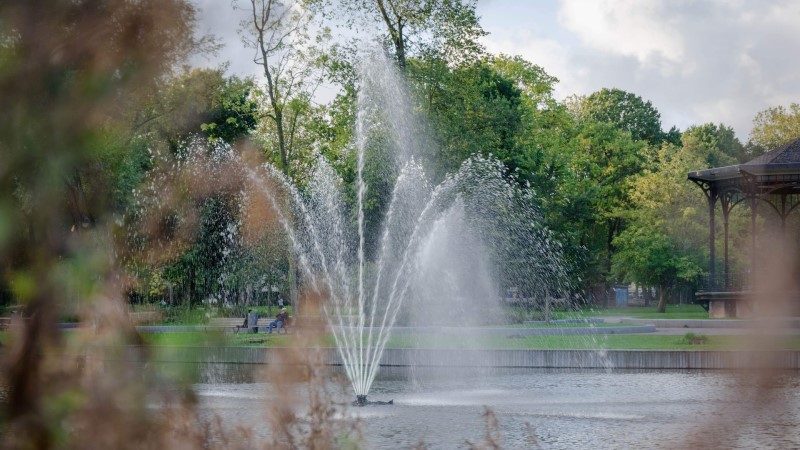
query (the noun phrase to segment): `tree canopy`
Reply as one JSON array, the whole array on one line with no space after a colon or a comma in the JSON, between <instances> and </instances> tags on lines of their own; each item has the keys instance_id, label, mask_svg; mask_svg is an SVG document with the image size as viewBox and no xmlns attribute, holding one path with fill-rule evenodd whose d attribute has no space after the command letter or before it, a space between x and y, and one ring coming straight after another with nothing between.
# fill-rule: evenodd
<instances>
[{"instance_id":1,"label":"tree canopy","mask_svg":"<svg viewBox=\"0 0 800 450\"><path fill-rule=\"evenodd\" d=\"M796 103L791 103L788 108L781 105L766 109L757 113L754 120L753 127L750 138L752 143L760 147L766 151L784 144L796 138L800 137L800 104Z\"/></svg>"},{"instance_id":2,"label":"tree canopy","mask_svg":"<svg viewBox=\"0 0 800 450\"><path fill-rule=\"evenodd\" d=\"M629 132L633 140L643 140L653 145L658 145L667 138L667 134L662 131L661 125L660 114L650 101L645 101L638 95L615 88L611 89L604 88L584 98L580 110L580 115L589 120L613 124L617 128Z\"/></svg>"},{"instance_id":3,"label":"tree canopy","mask_svg":"<svg viewBox=\"0 0 800 450\"><path fill-rule=\"evenodd\" d=\"M214 51L214 41L194 35L194 8L179 0L161 4L170 22L151 14L156 4L146 1L109 0L59 4L55 15L38 18L21 3L7 10L9 19L1 23L2 88L9 107L1 110L0 141L9 150L0 169L4 199L0 205L14 220L0 223L0 236L22 236L22 240L4 244L6 270L27 259L24 243L44 240L50 223L57 229L93 229L111 215L128 240L142 245L140 227L152 225L138 211L148 201L162 201L158 183L183 164L191 143L203 142L210 154L246 154L257 164L271 164L290 178L302 196L321 157L334 169L350 208L355 208L357 163L352 142L357 115L359 46L365 41L381 41L397 63L408 89L408 103L425 147L420 155L434 183L446 178L471 157L494 157L503 163L503 175L527 194L523 198L541 211L541 222L563 246L568 270L576 290L586 293L619 281L628 281L659 290L668 297L676 285L691 285L703 267L707 227L702 193L684 179L687 171L741 163L800 135L800 105L776 106L757 113L749 142L744 146L728 124L708 123L664 130L657 106L635 93L608 87L584 97L555 98L558 80L543 67L519 56L487 53L480 43L484 34L473 0L240 0L236 6L249 14L238 30L255 52L254 62L264 75L257 80L230 75L226 66L210 69L180 68L189 53ZM199 304L218 294L235 303L256 301L267 281L260 273L270 273L269 289L285 290L293 270L286 236L245 240L248 211L242 207L242 193L226 180L215 181L227 187L218 193L182 194L191 206L164 207L156 228L184 235L185 242L165 248L161 258L121 251L132 273L131 298L163 298L168 290L188 304ZM365 198L369 257L374 257L396 170L385 163L399 150L386 140L374 139L364 171L369 186ZM326 27L335 21L346 24L362 40L353 42ZM67 199L59 207L45 212L33 209L42 196ZM80 27L92 31L92 37L108 45L102 51L72 32ZM337 90L332 99L320 100L315 90L323 81ZM57 47L63 59L46 57ZM98 101L66 102L84 97ZM49 38L36 45L37 35Z\"/></svg>"}]
</instances>

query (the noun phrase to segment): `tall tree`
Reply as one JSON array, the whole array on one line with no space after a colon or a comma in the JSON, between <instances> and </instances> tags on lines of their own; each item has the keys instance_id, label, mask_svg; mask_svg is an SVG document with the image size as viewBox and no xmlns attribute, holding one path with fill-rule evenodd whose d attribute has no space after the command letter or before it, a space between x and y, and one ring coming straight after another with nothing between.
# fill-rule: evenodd
<instances>
[{"instance_id":1,"label":"tall tree","mask_svg":"<svg viewBox=\"0 0 800 450\"><path fill-rule=\"evenodd\" d=\"M297 99L307 99L311 97L317 84L313 79L314 67L310 62L313 58L306 45L310 41L308 33L311 17L306 8L306 2L302 0L249 0L243 8L236 1L233 6L246 10L251 17L242 21L239 32L245 44L255 50L254 62L262 67L266 86L266 115L274 127L281 170L289 177L292 173L292 164L295 149L292 138L301 116L307 112L305 108L298 107Z\"/></svg>"},{"instance_id":2,"label":"tall tree","mask_svg":"<svg viewBox=\"0 0 800 450\"><path fill-rule=\"evenodd\" d=\"M604 88L584 98L580 110L583 118L602 122L611 123L618 128L629 132L634 140L643 140L658 146L666 137L661 128L660 114L650 101L645 101L638 95L618 89Z\"/></svg>"},{"instance_id":3,"label":"tall tree","mask_svg":"<svg viewBox=\"0 0 800 450\"><path fill-rule=\"evenodd\" d=\"M563 105L554 99L553 90L558 79L546 73L543 68L523 59L519 56L511 57L503 54L490 58L490 64L498 73L512 81L515 87L520 90L521 100L520 106L521 127L515 138L515 148L505 162L516 171L520 182L531 184L543 204L554 201L561 173L565 166L565 159L567 152L563 151L568 142L573 136L574 121Z\"/></svg>"},{"instance_id":4,"label":"tall tree","mask_svg":"<svg viewBox=\"0 0 800 450\"><path fill-rule=\"evenodd\" d=\"M521 92L512 79L503 76L485 61L451 69L441 62L440 73L435 78L436 82L425 76L417 76L417 72L427 72L431 65L422 60L418 68L416 59L409 69L411 81L427 80L423 83L415 83L418 90L422 91L426 109L431 120L439 152L435 157L435 164L439 176L456 171L463 161L473 154L493 154L509 165L513 165L513 155L517 134L521 128Z\"/></svg>"},{"instance_id":5,"label":"tall tree","mask_svg":"<svg viewBox=\"0 0 800 450\"><path fill-rule=\"evenodd\" d=\"M179 162L191 149L186 147L203 145L201 136L215 147L225 148L218 143L231 144L251 133L260 119L259 105L253 95L254 83L234 76L225 77L224 68L187 70L173 78L166 80L135 121L136 143L142 146L148 165L169 164L180 166ZM191 244L177 246L173 256L164 251L160 258L154 258L146 252L132 252L126 259L126 265L137 277L137 286L131 285L131 294L137 296L148 293L160 300L167 297L184 305L197 305L199 301L218 296L222 289L221 280L228 275L233 266L226 255L242 247L236 238L228 230L237 229L241 214L237 196L229 192L215 192L208 195L196 195L192 203L197 207L197 211L181 211L183 217L198 216L195 228L185 239ZM144 186L134 186L139 194L125 215L131 241L144 242L140 230L146 227L140 222L152 219L138 210L152 208L150 196L161 197L163 185L170 182L159 178L159 170L147 170L147 178L155 178L158 189L150 191ZM157 152L161 141L168 142L169 151ZM152 162L150 155L154 150L158 155ZM213 174L205 174L206 179L210 179Z\"/></svg>"},{"instance_id":6,"label":"tall tree","mask_svg":"<svg viewBox=\"0 0 800 450\"><path fill-rule=\"evenodd\" d=\"M578 128L576 134L567 147L570 152L567 163L568 177L560 184L561 195L566 199L563 213L572 223L571 228L577 239L573 244L588 249L585 256L590 259L585 264L587 282L605 282L610 275L612 257L615 250L614 239L624 229L625 219L616 214L618 210L626 207L630 201L628 185L632 177L642 172L648 161L648 147L646 142L633 140L629 134L608 123L596 122L583 122Z\"/></svg>"},{"instance_id":7,"label":"tall tree","mask_svg":"<svg viewBox=\"0 0 800 450\"><path fill-rule=\"evenodd\" d=\"M758 112L754 119L750 139L752 143L766 150L774 148L800 137L800 103L791 103L788 108L781 106L774 107Z\"/></svg>"},{"instance_id":8,"label":"tall tree","mask_svg":"<svg viewBox=\"0 0 800 450\"><path fill-rule=\"evenodd\" d=\"M739 163L743 163L755 156L748 152L744 145L742 145L732 128L721 124L706 123L702 125L696 125L688 127L682 134L682 139L692 139L697 143L708 149L707 156L707 167L717 167L732 164L731 159Z\"/></svg>"},{"instance_id":9,"label":"tall tree","mask_svg":"<svg viewBox=\"0 0 800 450\"><path fill-rule=\"evenodd\" d=\"M477 1L471 0L311 0L313 4L325 12L331 11L351 27L361 23L368 23L379 25L385 32L385 39L393 49L395 57L401 70L406 68L408 58L415 54L435 55L451 63L459 62L481 53L483 48L478 39L486 34L481 27L475 11Z\"/></svg>"},{"instance_id":10,"label":"tall tree","mask_svg":"<svg viewBox=\"0 0 800 450\"><path fill-rule=\"evenodd\" d=\"M709 158L708 153L719 153L723 163L733 161L732 157L723 154L717 149L709 146L693 134L685 135L683 147L665 145L660 149L656 165L629 180L630 203L616 212L629 224L613 241L617 249L612 259L612 273L619 279L657 288L659 301L658 312L664 312L671 290L682 283L692 285L700 273L707 258L705 214L703 193L686 180L686 172L700 168Z\"/></svg>"}]
</instances>

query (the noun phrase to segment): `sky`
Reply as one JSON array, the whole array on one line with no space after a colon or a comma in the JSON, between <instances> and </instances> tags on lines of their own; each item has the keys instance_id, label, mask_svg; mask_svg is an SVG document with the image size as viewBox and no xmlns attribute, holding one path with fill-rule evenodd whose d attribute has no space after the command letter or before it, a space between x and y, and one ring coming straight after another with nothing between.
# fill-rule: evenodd
<instances>
[{"instance_id":1,"label":"sky","mask_svg":"<svg viewBox=\"0 0 800 450\"><path fill-rule=\"evenodd\" d=\"M477 11L484 29L489 33L483 43L488 51L495 54L520 55L559 79L554 93L559 100L574 94L587 95L602 88L617 88L634 93L651 102L660 111L664 130L674 125L682 130L691 125L712 122L732 126L742 142L747 142L755 113L770 107L800 102L800 1L794 0L478 0ZM243 46L236 30L242 13L233 10L229 0L194 0L201 10L198 25L199 31L216 35L225 45L220 55L212 61L194 60L195 65L208 66L227 60L230 74L260 77L259 67L252 62L253 52ZM323 86L321 95L334 87Z\"/></svg>"}]
</instances>

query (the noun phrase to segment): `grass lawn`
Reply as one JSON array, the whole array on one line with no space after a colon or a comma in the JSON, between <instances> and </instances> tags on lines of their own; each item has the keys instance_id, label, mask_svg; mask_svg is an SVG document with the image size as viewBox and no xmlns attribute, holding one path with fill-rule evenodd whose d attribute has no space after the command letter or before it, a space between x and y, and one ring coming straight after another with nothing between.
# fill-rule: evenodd
<instances>
[{"instance_id":1,"label":"grass lawn","mask_svg":"<svg viewBox=\"0 0 800 450\"><path fill-rule=\"evenodd\" d=\"M577 311L559 312L553 312L553 316L558 319L581 318L616 316L620 316L636 318L657 319L708 319L708 312L698 305L667 305L665 314L656 312L657 306L641 307L607 308L588 308Z\"/></svg>"}]
</instances>

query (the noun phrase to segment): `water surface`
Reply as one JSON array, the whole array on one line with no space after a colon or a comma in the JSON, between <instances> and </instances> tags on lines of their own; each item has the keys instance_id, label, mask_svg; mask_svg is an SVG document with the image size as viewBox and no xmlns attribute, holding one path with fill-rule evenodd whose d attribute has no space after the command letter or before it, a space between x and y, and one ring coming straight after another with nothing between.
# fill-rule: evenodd
<instances>
[{"instance_id":1,"label":"water surface","mask_svg":"<svg viewBox=\"0 0 800 450\"><path fill-rule=\"evenodd\" d=\"M382 400L394 399L395 406L351 408L346 412L360 419L366 448L385 449L412 448L421 441L430 449L468 448L466 442L482 443L487 431L487 408L496 416L498 424L494 431L504 448L683 448L703 446L714 448L800 448L800 372L788 372L775 375L766 384L756 373L712 371L609 371L587 370L499 369L480 371L470 368L431 369L383 368L372 388L369 399ZM268 393L270 385L239 378L195 385L205 411L219 414L226 424L251 424L258 430L265 403L276 400Z\"/></svg>"}]
</instances>

